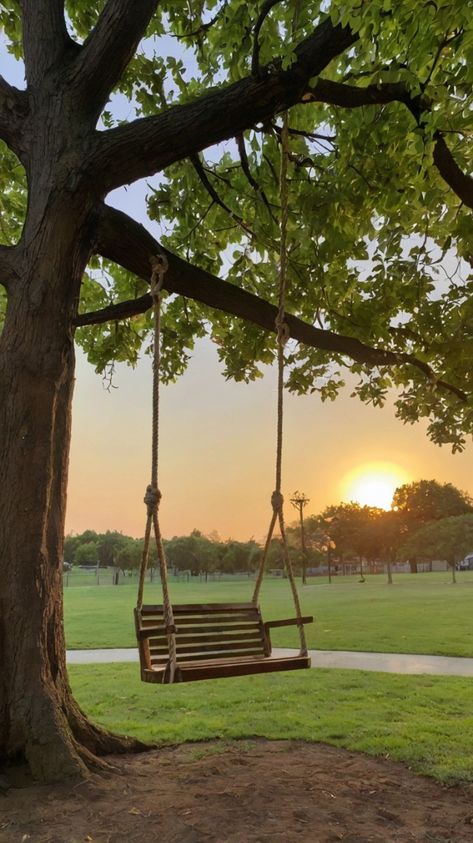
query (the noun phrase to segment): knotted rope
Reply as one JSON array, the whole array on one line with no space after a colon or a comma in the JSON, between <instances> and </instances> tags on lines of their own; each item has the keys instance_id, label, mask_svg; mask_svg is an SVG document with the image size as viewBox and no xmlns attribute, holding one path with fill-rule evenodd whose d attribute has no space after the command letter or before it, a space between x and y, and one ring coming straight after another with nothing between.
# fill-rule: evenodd
<instances>
[{"instance_id":1,"label":"knotted rope","mask_svg":"<svg viewBox=\"0 0 473 843\"><path fill-rule=\"evenodd\" d=\"M300 655L307 656L307 649L300 602L288 548L283 511L284 498L281 491L282 471L284 376L284 347L290 336L289 328L285 320L285 305L287 274L287 233L289 209L287 168L289 147L288 120L287 112L284 112L281 136L280 188L281 215L280 226L279 273L278 313L275 322L277 337L277 362L278 366L277 387L277 429L275 489L270 497L273 511L256 581L252 600L253 604L257 605L264 574L267 557L276 521L279 523L285 568L290 583L298 625L300 644Z\"/></svg>"},{"instance_id":2,"label":"knotted rope","mask_svg":"<svg viewBox=\"0 0 473 843\"><path fill-rule=\"evenodd\" d=\"M173 682L175 677L177 662L175 626L172 605L169 594L167 563L160 529L158 513L160 501L162 496L158 486L159 422L159 379L161 356L161 295L165 275L168 268L168 262L164 253L151 257L152 272L150 284L153 303L154 325L153 360L152 437L151 482L147 487L144 499L147 510L147 516L138 590L137 605L138 610L142 607L145 579L148 566L151 534L153 528L156 544L163 597L165 629L168 641L169 656L167 681Z\"/></svg>"}]
</instances>

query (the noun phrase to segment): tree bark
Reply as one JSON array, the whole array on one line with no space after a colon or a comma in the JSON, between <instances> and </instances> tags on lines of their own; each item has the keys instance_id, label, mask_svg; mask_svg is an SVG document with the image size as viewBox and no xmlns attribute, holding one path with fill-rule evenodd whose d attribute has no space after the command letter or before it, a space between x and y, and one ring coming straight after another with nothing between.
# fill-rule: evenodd
<instances>
[{"instance_id":1,"label":"tree bark","mask_svg":"<svg viewBox=\"0 0 473 843\"><path fill-rule=\"evenodd\" d=\"M74 374L74 352L72 326L81 278L89 255L86 214L68 196L59 201L42 197L45 210L38 225L39 214L33 212L34 228L27 226L23 235L24 259L20 278L10 287L6 320L0 340L0 464L3 468L0 494L0 757L26 759L34 776L45 782L83 775L90 764L100 764L95 755L127 748L131 745L111 737L90 724L73 699L66 672L62 593L63 543Z\"/></svg>"}]
</instances>

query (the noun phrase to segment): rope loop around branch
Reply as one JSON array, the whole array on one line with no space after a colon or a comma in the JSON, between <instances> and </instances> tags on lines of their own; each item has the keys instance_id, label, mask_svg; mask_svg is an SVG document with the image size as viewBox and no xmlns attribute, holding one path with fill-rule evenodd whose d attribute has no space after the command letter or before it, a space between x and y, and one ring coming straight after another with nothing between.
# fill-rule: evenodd
<instances>
[{"instance_id":1,"label":"rope loop around branch","mask_svg":"<svg viewBox=\"0 0 473 843\"><path fill-rule=\"evenodd\" d=\"M150 284L150 292L154 300L158 300L164 281L164 277L168 269L169 264L167 257L163 252L160 252L150 257L150 261L152 269Z\"/></svg>"}]
</instances>

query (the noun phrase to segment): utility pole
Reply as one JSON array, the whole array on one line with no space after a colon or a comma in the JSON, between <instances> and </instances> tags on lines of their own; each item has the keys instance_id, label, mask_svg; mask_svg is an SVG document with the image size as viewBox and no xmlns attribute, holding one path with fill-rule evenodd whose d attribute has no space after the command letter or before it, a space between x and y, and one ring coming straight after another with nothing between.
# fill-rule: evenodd
<instances>
[{"instance_id":1,"label":"utility pole","mask_svg":"<svg viewBox=\"0 0 473 843\"><path fill-rule=\"evenodd\" d=\"M302 581L303 585L306 585L306 577L307 555L305 540L304 526L303 511L305 507L310 501L303 493L296 491L290 500L292 504L299 512L301 536L302 564Z\"/></svg>"}]
</instances>

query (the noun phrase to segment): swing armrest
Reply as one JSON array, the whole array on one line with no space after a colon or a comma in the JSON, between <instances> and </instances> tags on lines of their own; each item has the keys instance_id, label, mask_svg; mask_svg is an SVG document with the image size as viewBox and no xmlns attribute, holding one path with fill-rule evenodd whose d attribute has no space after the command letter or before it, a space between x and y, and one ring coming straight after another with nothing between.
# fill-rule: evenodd
<instances>
[{"instance_id":1,"label":"swing armrest","mask_svg":"<svg viewBox=\"0 0 473 843\"><path fill-rule=\"evenodd\" d=\"M304 616L299 619L295 618L278 620L264 622L263 625L266 651L267 655L271 654L272 647L270 629L273 628L310 623L314 621L312 616Z\"/></svg>"},{"instance_id":2,"label":"swing armrest","mask_svg":"<svg viewBox=\"0 0 473 843\"><path fill-rule=\"evenodd\" d=\"M313 621L313 616L304 616L299 619L295 618L286 619L270 621L265 622L264 625L265 629L275 628L280 627L292 625L302 625L314 622Z\"/></svg>"},{"instance_id":3,"label":"swing armrest","mask_svg":"<svg viewBox=\"0 0 473 843\"><path fill-rule=\"evenodd\" d=\"M176 632L176 628L175 625L170 625L168 626L162 625L158 626L152 626L139 629L137 633L139 639L142 640L164 634L166 635L171 634Z\"/></svg>"}]
</instances>

